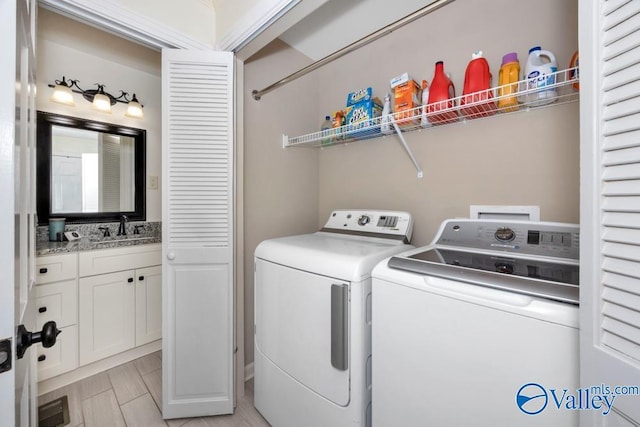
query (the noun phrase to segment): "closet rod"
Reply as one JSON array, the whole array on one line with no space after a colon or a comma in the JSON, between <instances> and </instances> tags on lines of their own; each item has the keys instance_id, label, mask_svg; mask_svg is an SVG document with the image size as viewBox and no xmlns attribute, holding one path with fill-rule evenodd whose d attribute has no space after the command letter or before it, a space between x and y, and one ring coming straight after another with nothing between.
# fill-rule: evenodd
<instances>
[{"instance_id":1,"label":"closet rod","mask_svg":"<svg viewBox=\"0 0 640 427\"><path fill-rule=\"evenodd\" d=\"M327 56L293 73L270 85L261 90L253 90L252 95L255 101L260 100L262 96L270 92L279 87L289 83L305 75L314 70L364 46L394 31L399 28L412 22L417 19L434 11L454 1L455 0L436 0L436 1L362 38Z\"/></svg>"}]
</instances>

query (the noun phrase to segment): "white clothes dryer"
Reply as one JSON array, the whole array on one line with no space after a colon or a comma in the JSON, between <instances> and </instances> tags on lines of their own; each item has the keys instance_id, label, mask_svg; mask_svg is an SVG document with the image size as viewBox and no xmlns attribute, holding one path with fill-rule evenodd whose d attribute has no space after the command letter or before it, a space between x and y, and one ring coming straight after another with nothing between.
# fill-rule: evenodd
<instances>
[{"instance_id":1,"label":"white clothes dryer","mask_svg":"<svg viewBox=\"0 0 640 427\"><path fill-rule=\"evenodd\" d=\"M331 214L325 226L316 233L266 240L257 247L255 253L255 333L254 390L255 408L275 427L371 426L371 270L381 259L411 249L412 217L404 212L349 210L337 210Z\"/></svg>"}]
</instances>

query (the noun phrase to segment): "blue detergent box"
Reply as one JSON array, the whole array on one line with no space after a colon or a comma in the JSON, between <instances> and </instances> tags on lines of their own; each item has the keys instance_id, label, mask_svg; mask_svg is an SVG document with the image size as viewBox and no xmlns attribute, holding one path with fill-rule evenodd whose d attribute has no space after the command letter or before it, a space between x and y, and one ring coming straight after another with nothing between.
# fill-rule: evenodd
<instances>
[{"instance_id":1,"label":"blue detergent box","mask_svg":"<svg viewBox=\"0 0 640 427\"><path fill-rule=\"evenodd\" d=\"M366 88L362 89L349 93L347 98L346 107L352 106L360 102L369 101L373 99L372 90L371 86Z\"/></svg>"},{"instance_id":2,"label":"blue detergent box","mask_svg":"<svg viewBox=\"0 0 640 427\"><path fill-rule=\"evenodd\" d=\"M370 98L370 99L358 102L346 108L346 124L350 126L347 129L347 136L358 136L360 137L370 133L375 134L380 133L380 128L379 126L365 130L353 132L355 130L368 127L374 123L372 119L382 116L382 104L378 98Z\"/></svg>"}]
</instances>

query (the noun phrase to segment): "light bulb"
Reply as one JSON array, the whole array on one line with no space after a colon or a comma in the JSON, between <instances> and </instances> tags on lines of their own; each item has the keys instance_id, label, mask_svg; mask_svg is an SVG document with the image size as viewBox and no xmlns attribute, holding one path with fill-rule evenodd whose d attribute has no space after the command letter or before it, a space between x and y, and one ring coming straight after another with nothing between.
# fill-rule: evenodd
<instances>
[{"instance_id":1,"label":"light bulb","mask_svg":"<svg viewBox=\"0 0 640 427\"><path fill-rule=\"evenodd\" d=\"M94 108L103 112L107 113L111 113L111 102L108 96L102 93L96 93L94 96L93 103L92 103Z\"/></svg>"},{"instance_id":2,"label":"light bulb","mask_svg":"<svg viewBox=\"0 0 640 427\"><path fill-rule=\"evenodd\" d=\"M63 76L62 82L58 81L54 89L54 91L50 99L50 101L70 106L75 106L74 98L71 89L67 84Z\"/></svg>"},{"instance_id":3,"label":"light bulb","mask_svg":"<svg viewBox=\"0 0 640 427\"><path fill-rule=\"evenodd\" d=\"M141 119L144 117L142 106L137 99L135 94L134 93L132 100L128 102L127 106L127 110L124 116Z\"/></svg>"}]
</instances>

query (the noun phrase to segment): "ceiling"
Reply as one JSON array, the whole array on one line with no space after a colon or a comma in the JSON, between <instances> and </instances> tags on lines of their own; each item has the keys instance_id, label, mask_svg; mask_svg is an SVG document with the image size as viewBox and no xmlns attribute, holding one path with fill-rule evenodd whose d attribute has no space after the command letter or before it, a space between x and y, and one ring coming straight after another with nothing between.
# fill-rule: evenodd
<instances>
[{"instance_id":1,"label":"ceiling","mask_svg":"<svg viewBox=\"0 0 640 427\"><path fill-rule=\"evenodd\" d=\"M297 50L314 60L318 60L403 17L434 2L436 0L406 0L391 2L387 0L330 0L280 36L283 41Z\"/></svg>"}]
</instances>

